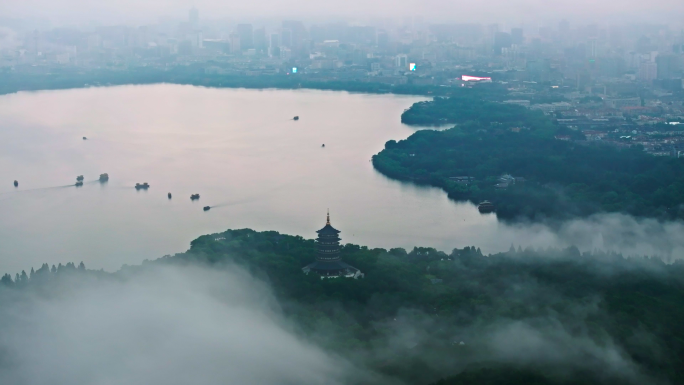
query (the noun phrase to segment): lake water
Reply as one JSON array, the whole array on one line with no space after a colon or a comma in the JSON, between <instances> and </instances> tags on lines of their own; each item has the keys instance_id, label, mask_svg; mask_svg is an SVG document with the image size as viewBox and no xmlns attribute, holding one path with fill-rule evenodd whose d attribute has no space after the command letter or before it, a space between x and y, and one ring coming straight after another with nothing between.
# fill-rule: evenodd
<instances>
[{"instance_id":1,"label":"lake water","mask_svg":"<svg viewBox=\"0 0 684 385\"><path fill-rule=\"evenodd\" d=\"M369 159L382 149L386 140L406 138L417 129L399 123L402 111L423 98L391 95L370 95L308 90L269 90L213 89L174 85L149 85L23 93L0 96L0 274L48 264L85 261L86 267L109 270L186 250L190 241L201 235L236 228L277 231L312 238L325 223L326 209L330 209L332 224L342 232L343 241L375 247L431 246L446 250L475 244L487 252L504 251L521 235L499 223L494 215L481 215L472 204L450 202L443 191L390 180L375 171ZM99 174L107 172L111 181L102 185L96 181ZM134 184L148 182L151 187L146 191L135 191ZM79 188L73 186L77 175L85 176L85 184ZM193 192L201 195L200 201L190 201ZM206 213L201 209L206 205L216 206ZM18 179L18 189L11 183Z\"/></svg>"}]
</instances>

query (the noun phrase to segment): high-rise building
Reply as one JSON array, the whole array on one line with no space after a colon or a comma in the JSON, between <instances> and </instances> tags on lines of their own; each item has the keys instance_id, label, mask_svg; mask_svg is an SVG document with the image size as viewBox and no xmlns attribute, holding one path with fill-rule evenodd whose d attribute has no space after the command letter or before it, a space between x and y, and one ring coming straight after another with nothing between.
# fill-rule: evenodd
<instances>
[{"instance_id":1,"label":"high-rise building","mask_svg":"<svg viewBox=\"0 0 684 385\"><path fill-rule=\"evenodd\" d=\"M242 47L241 46L241 38L239 34L237 33L231 33L229 36L230 49L231 53L237 53L241 52Z\"/></svg>"},{"instance_id":2,"label":"high-rise building","mask_svg":"<svg viewBox=\"0 0 684 385\"><path fill-rule=\"evenodd\" d=\"M589 25L585 27L585 32L588 38L598 38L599 36L599 29L598 25L594 24Z\"/></svg>"},{"instance_id":3,"label":"high-rise building","mask_svg":"<svg viewBox=\"0 0 684 385\"><path fill-rule=\"evenodd\" d=\"M591 85L591 74L588 70L584 70L577 73L577 77L576 86L579 90L584 90Z\"/></svg>"},{"instance_id":4,"label":"high-rise building","mask_svg":"<svg viewBox=\"0 0 684 385\"><path fill-rule=\"evenodd\" d=\"M503 32L496 32L494 40L494 52L497 56L501 54L503 48L510 48L512 43L512 39L510 34Z\"/></svg>"},{"instance_id":5,"label":"high-rise building","mask_svg":"<svg viewBox=\"0 0 684 385\"><path fill-rule=\"evenodd\" d=\"M377 43L378 47L382 49L386 49L389 45L389 37L386 31L384 30L378 30L377 33Z\"/></svg>"},{"instance_id":6,"label":"high-rise building","mask_svg":"<svg viewBox=\"0 0 684 385\"><path fill-rule=\"evenodd\" d=\"M102 39L101 39L100 35L95 34L93 35L89 35L87 39L87 45L89 50L92 50L100 47L102 43Z\"/></svg>"},{"instance_id":7,"label":"high-rise building","mask_svg":"<svg viewBox=\"0 0 684 385\"><path fill-rule=\"evenodd\" d=\"M322 42L327 39L326 38L326 27L321 25L312 25L309 29L309 34L311 39L314 43L318 43Z\"/></svg>"},{"instance_id":8,"label":"high-rise building","mask_svg":"<svg viewBox=\"0 0 684 385\"><path fill-rule=\"evenodd\" d=\"M547 80L550 72L550 62L548 59L544 60L537 59L539 60L528 60L526 63L526 70L528 74L528 79L535 81L543 81Z\"/></svg>"},{"instance_id":9,"label":"high-rise building","mask_svg":"<svg viewBox=\"0 0 684 385\"><path fill-rule=\"evenodd\" d=\"M269 48L276 48L280 47L280 35L276 33L272 33L270 36L269 41Z\"/></svg>"},{"instance_id":10,"label":"high-rise building","mask_svg":"<svg viewBox=\"0 0 684 385\"><path fill-rule=\"evenodd\" d=\"M259 52L266 52L268 48L268 42L266 36L265 28L262 27L254 30L254 45L255 49Z\"/></svg>"},{"instance_id":11,"label":"high-rise building","mask_svg":"<svg viewBox=\"0 0 684 385\"><path fill-rule=\"evenodd\" d=\"M622 46L623 42L623 31L622 27L615 26L611 26L609 32L609 43L613 48L617 48Z\"/></svg>"},{"instance_id":12,"label":"high-rise building","mask_svg":"<svg viewBox=\"0 0 684 385\"><path fill-rule=\"evenodd\" d=\"M681 78L680 65L680 56L670 54L666 55L661 55L656 56L657 72L657 79L668 79Z\"/></svg>"},{"instance_id":13,"label":"high-rise building","mask_svg":"<svg viewBox=\"0 0 684 385\"><path fill-rule=\"evenodd\" d=\"M658 74L658 68L657 64L651 61L645 61L640 64L638 74L638 78L640 81L649 83L656 79Z\"/></svg>"},{"instance_id":14,"label":"high-rise building","mask_svg":"<svg viewBox=\"0 0 684 385\"><path fill-rule=\"evenodd\" d=\"M403 54L402 54L395 56L395 66L399 68L407 69L408 67L408 60L407 55Z\"/></svg>"},{"instance_id":15,"label":"high-rise building","mask_svg":"<svg viewBox=\"0 0 684 385\"><path fill-rule=\"evenodd\" d=\"M650 38L644 35L639 38L636 43L636 48L637 52L644 54L648 54L653 51L657 49L656 45L652 43Z\"/></svg>"},{"instance_id":16,"label":"high-rise building","mask_svg":"<svg viewBox=\"0 0 684 385\"><path fill-rule=\"evenodd\" d=\"M279 51L280 59L284 61L290 60L291 56L291 51L289 48L285 47L280 47Z\"/></svg>"},{"instance_id":17,"label":"high-rise building","mask_svg":"<svg viewBox=\"0 0 684 385\"><path fill-rule=\"evenodd\" d=\"M514 28L512 29L511 30L511 38L512 44L518 45L522 45L524 42L523 28Z\"/></svg>"},{"instance_id":18,"label":"high-rise building","mask_svg":"<svg viewBox=\"0 0 684 385\"><path fill-rule=\"evenodd\" d=\"M292 46L292 32L289 28L284 28L281 30L280 43L281 46L291 48Z\"/></svg>"},{"instance_id":19,"label":"high-rise building","mask_svg":"<svg viewBox=\"0 0 684 385\"><path fill-rule=\"evenodd\" d=\"M42 55L43 47L42 41L41 34L38 30L34 30L31 36L29 45L31 54L33 54L35 58Z\"/></svg>"},{"instance_id":20,"label":"high-rise building","mask_svg":"<svg viewBox=\"0 0 684 385\"><path fill-rule=\"evenodd\" d=\"M349 27L347 37L351 43L363 45L368 45L376 43L376 31L374 27L370 26L353 26Z\"/></svg>"},{"instance_id":21,"label":"high-rise building","mask_svg":"<svg viewBox=\"0 0 684 385\"><path fill-rule=\"evenodd\" d=\"M487 33L488 43L490 44L494 44L495 37L498 32L499 32L499 28L498 24L492 24L487 26Z\"/></svg>"},{"instance_id":22,"label":"high-rise building","mask_svg":"<svg viewBox=\"0 0 684 385\"><path fill-rule=\"evenodd\" d=\"M335 23L330 23L326 25L326 29L325 40L338 40L346 43L348 32L349 26L343 22L337 22Z\"/></svg>"},{"instance_id":23,"label":"high-rise building","mask_svg":"<svg viewBox=\"0 0 684 385\"><path fill-rule=\"evenodd\" d=\"M193 47L203 48L203 35L201 30L194 30L190 35L190 40Z\"/></svg>"},{"instance_id":24,"label":"high-rise building","mask_svg":"<svg viewBox=\"0 0 684 385\"><path fill-rule=\"evenodd\" d=\"M271 57L279 57L280 55L280 35L276 33L272 33L269 37L268 55Z\"/></svg>"},{"instance_id":25,"label":"high-rise building","mask_svg":"<svg viewBox=\"0 0 684 385\"><path fill-rule=\"evenodd\" d=\"M192 41L188 40L183 40L185 41L181 41L178 45L177 50L178 55L183 55L187 56L192 55L193 51Z\"/></svg>"},{"instance_id":26,"label":"high-rise building","mask_svg":"<svg viewBox=\"0 0 684 385\"><path fill-rule=\"evenodd\" d=\"M553 35L553 31L552 28L544 26L543 26L539 28L538 32L540 37L544 39L551 39Z\"/></svg>"},{"instance_id":27,"label":"high-rise building","mask_svg":"<svg viewBox=\"0 0 684 385\"><path fill-rule=\"evenodd\" d=\"M587 56L590 58L596 58L597 56L597 39L595 38L591 38L588 40L587 47Z\"/></svg>"},{"instance_id":28,"label":"high-rise building","mask_svg":"<svg viewBox=\"0 0 684 385\"><path fill-rule=\"evenodd\" d=\"M253 28L251 24L239 24L236 28L236 32L240 37L240 44L241 50L244 50L253 48Z\"/></svg>"},{"instance_id":29,"label":"high-rise building","mask_svg":"<svg viewBox=\"0 0 684 385\"><path fill-rule=\"evenodd\" d=\"M284 40L285 34L285 30L290 30L290 41L289 43L291 48L298 50L302 47L304 39L307 37L307 32L302 22L300 21L286 20L282 22L283 34L283 40L282 45L286 46L285 45L286 41Z\"/></svg>"},{"instance_id":30,"label":"high-rise building","mask_svg":"<svg viewBox=\"0 0 684 385\"><path fill-rule=\"evenodd\" d=\"M199 12L197 8L194 7L190 9L189 14L189 22L191 26L191 28L195 29L199 28Z\"/></svg>"}]
</instances>

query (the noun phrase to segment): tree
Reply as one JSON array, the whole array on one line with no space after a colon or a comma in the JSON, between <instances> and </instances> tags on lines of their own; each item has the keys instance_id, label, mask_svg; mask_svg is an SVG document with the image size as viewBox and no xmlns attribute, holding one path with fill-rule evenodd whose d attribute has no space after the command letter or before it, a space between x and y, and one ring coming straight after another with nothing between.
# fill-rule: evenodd
<instances>
[{"instance_id":1,"label":"tree","mask_svg":"<svg viewBox=\"0 0 684 385\"><path fill-rule=\"evenodd\" d=\"M472 98L436 98L431 102L418 102L402 115L409 122L428 123L447 118L458 125L445 131L420 130L404 140L387 142L384 150L372 157L373 167L390 178L437 186L445 190L451 199L471 201L476 204L484 200L492 201L496 207L497 216L503 220L584 217L600 211L623 212L637 216L671 219L684 219L684 210L676 209L684 204L684 160L665 157L654 157L636 148L619 149L607 146L589 146L555 139L556 134L569 135L567 130L557 128L549 117L518 106L508 106ZM500 188L498 179L503 173L523 178ZM475 179L467 185L454 182L450 177L469 176Z\"/></svg>"},{"instance_id":2,"label":"tree","mask_svg":"<svg viewBox=\"0 0 684 385\"><path fill-rule=\"evenodd\" d=\"M4 274L0 280L0 284L7 286L11 286L15 283L12 280L11 276L8 274Z\"/></svg>"}]
</instances>

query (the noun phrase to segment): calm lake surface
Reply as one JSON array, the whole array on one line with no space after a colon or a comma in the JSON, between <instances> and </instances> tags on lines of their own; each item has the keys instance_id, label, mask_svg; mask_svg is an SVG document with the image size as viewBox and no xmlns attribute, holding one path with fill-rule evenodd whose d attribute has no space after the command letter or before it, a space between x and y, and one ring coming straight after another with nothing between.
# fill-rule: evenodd
<instances>
[{"instance_id":1,"label":"calm lake surface","mask_svg":"<svg viewBox=\"0 0 684 385\"><path fill-rule=\"evenodd\" d=\"M506 250L515 239L514 231L502 235L495 215L480 215L473 205L449 201L443 191L389 180L374 170L369 158L381 150L388 139L404 139L417 130L399 123L402 111L423 98L406 96L350 94L345 92L223 89L173 85L151 85L22 93L0 96L0 274L51 264L85 261L86 267L109 270L186 250L190 241L201 235L236 228L277 231L312 238L325 222L326 209L330 209L332 224L342 232L343 241L376 247L431 246L448 251L457 246L476 245L489 252ZM102 185L96 181L100 173L109 173L110 181ZM149 182L149 191L135 191L134 184ZM79 188L73 186L78 175L85 176L85 184ZM190 194L200 193L200 201L190 202ZM206 205L216 206L206 213L201 209ZM16 190L11 182L20 181Z\"/></svg>"}]
</instances>

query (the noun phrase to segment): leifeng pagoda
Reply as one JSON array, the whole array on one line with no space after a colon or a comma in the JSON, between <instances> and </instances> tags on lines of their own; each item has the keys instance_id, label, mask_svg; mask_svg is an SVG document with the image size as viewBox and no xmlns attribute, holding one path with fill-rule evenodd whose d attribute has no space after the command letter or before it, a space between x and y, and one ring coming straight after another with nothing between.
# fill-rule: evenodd
<instances>
[{"instance_id":1,"label":"leifeng pagoda","mask_svg":"<svg viewBox=\"0 0 684 385\"><path fill-rule=\"evenodd\" d=\"M341 277L358 278L365 275L358 269L345 263L341 260L339 231L331 226L329 213L328 212L326 225L321 229L317 231L318 235L316 242L317 249L315 261L302 269L305 274L313 272L321 276L321 278L332 278Z\"/></svg>"}]
</instances>

